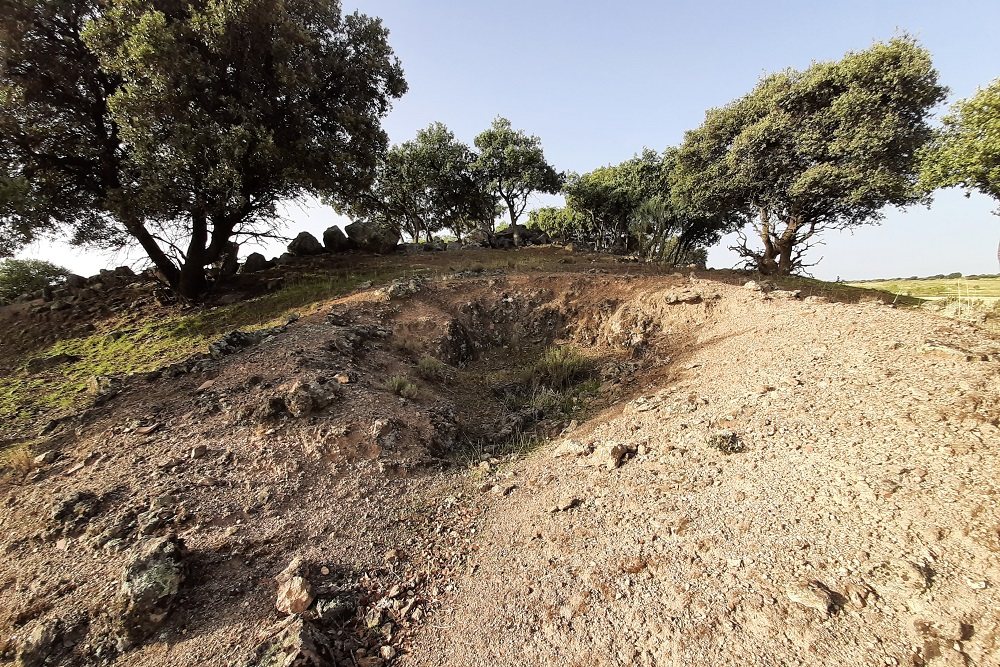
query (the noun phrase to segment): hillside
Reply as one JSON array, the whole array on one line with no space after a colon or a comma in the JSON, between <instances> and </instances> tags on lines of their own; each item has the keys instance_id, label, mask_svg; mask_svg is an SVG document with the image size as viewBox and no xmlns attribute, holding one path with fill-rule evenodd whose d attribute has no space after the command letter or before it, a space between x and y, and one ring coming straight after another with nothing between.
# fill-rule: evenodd
<instances>
[{"instance_id":1,"label":"hillside","mask_svg":"<svg viewBox=\"0 0 1000 667\"><path fill-rule=\"evenodd\" d=\"M157 301L151 287L135 279L78 307L51 311L23 304L3 310L6 472L0 485L0 658L21 665L735 665L739 664L1000 665L1000 516L997 505L1000 428L1000 339L974 324L891 304L893 295L796 279L772 289L734 272L663 273L646 266L549 247L515 251L463 251L394 257L316 258L219 290L211 307L192 310Z\"/></svg>"}]
</instances>

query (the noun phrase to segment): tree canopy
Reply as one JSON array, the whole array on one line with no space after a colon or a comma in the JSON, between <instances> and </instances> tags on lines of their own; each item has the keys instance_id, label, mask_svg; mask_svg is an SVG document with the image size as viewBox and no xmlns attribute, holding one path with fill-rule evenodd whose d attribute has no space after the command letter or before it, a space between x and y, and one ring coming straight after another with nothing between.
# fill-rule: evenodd
<instances>
[{"instance_id":1,"label":"tree canopy","mask_svg":"<svg viewBox=\"0 0 1000 667\"><path fill-rule=\"evenodd\" d=\"M455 231L459 236L472 227L484 225L495 217L496 203L474 167L475 154L468 146L456 140L452 132L443 123L433 123L425 129L418 131L416 138L393 147L380 167L370 194L361 195L347 209L356 216L407 233L417 242L422 233L430 240L433 234L446 228Z\"/></svg>"},{"instance_id":2,"label":"tree canopy","mask_svg":"<svg viewBox=\"0 0 1000 667\"><path fill-rule=\"evenodd\" d=\"M926 148L922 156L921 182L929 189L941 187L959 187L980 192L1000 202L1000 79L997 79L971 97L957 102L943 119L943 127Z\"/></svg>"},{"instance_id":3,"label":"tree canopy","mask_svg":"<svg viewBox=\"0 0 1000 667\"><path fill-rule=\"evenodd\" d=\"M901 37L846 55L841 61L817 63L803 71L789 70L765 77L752 92L722 108L708 111L703 126L686 134L672 178L673 197L684 208L711 213L721 230L738 230L750 221L764 248L752 249L745 241L735 248L753 266L766 273L787 273L804 266L803 254L823 231L879 222L885 205L904 206L924 200L925 195L917 185L917 153L931 135L927 116L945 96L927 51L910 38Z\"/></svg>"},{"instance_id":4,"label":"tree canopy","mask_svg":"<svg viewBox=\"0 0 1000 667\"><path fill-rule=\"evenodd\" d=\"M537 192L554 194L558 192L563 180L562 176L547 162L539 138L514 129L507 118L497 117L489 128L478 135L474 142L479 152L475 167L488 184L489 190L506 206L514 234L515 245L519 243L518 221L525 211L532 195Z\"/></svg>"},{"instance_id":5,"label":"tree canopy","mask_svg":"<svg viewBox=\"0 0 1000 667\"><path fill-rule=\"evenodd\" d=\"M393 99L405 93L406 83L380 20L357 13L344 16L336 0L49 0L0 0L0 185L0 237L9 249L40 234L71 230L74 241L114 245L133 239L141 245L166 281L187 296L196 296L205 289L205 267L219 259L234 240L273 233L276 203L311 193L333 201L349 201L368 188L388 143L380 124Z\"/></svg>"}]
</instances>

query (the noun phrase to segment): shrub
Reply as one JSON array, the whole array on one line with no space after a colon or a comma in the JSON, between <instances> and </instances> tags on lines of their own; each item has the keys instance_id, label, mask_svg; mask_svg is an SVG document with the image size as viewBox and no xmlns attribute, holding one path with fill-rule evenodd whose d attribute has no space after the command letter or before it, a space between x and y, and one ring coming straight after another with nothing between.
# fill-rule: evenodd
<instances>
[{"instance_id":1,"label":"shrub","mask_svg":"<svg viewBox=\"0 0 1000 667\"><path fill-rule=\"evenodd\" d=\"M424 355L419 360L416 366L416 372L418 376L426 380L440 381L447 377L447 364L432 356L428 355Z\"/></svg>"},{"instance_id":2,"label":"shrub","mask_svg":"<svg viewBox=\"0 0 1000 667\"><path fill-rule=\"evenodd\" d=\"M529 381L537 387L543 387L558 391L564 390L588 376L591 371L591 363L572 347L550 347L541 356L527 371Z\"/></svg>"},{"instance_id":3,"label":"shrub","mask_svg":"<svg viewBox=\"0 0 1000 667\"><path fill-rule=\"evenodd\" d=\"M396 375L387 380L386 385L392 392L404 398L411 399L415 398L418 393L418 389L416 385L409 380L406 376L400 375Z\"/></svg>"},{"instance_id":4,"label":"shrub","mask_svg":"<svg viewBox=\"0 0 1000 667\"><path fill-rule=\"evenodd\" d=\"M22 294L33 292L61 283L70 272L66 269L44 260L28 259L6 259L0 261L0 302L13 300Z\"/></svg>"}]
</instances>

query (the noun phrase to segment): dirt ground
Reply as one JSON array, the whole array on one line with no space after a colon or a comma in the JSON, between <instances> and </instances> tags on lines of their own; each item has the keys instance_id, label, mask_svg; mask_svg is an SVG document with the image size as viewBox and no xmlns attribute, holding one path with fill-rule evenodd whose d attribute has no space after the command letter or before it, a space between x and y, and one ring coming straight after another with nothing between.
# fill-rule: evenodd
<instances>
[{"instance_id":1,"label":"dirt ground","mask_svg":"<svg viewBox=\"0 0 1000 667\"><path fill-rule=\"evenodd\" d=\"M199 362L180 374L126 378L119 393L48 434L38 468L0 481L0 658L24 665L671 665L1000 665L1000 480L1000 340L975 325L877 302L844 303L745 288L734 274L643 275L619 266L488 268L356 291L217 359ZM122 640L123 582L141 544L174 535L183 542L183 577L164 617L139 640ZM533 361L552 346L573 348L590 362L592 390L562 397L572 408L512 401ZM305 610L291 616L275 608L281 573L298 556L310 594ZM270 648L297 621L308 625L313 643L276 658Z\"/></svg>"}]
</instances>

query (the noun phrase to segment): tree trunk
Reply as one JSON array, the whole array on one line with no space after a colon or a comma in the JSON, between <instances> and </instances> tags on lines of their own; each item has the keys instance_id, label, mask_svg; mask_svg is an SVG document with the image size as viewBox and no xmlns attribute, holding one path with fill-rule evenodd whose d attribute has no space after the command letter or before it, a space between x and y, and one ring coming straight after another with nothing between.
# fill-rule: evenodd
<instances>
[{"instance_id":1,"label":"tree trunk","mask_svg":"<svg viewBox=\"0 0 1000 667\"><path fill-rule=\"evenodd\" d=\"M191 236L184 260L181 266L177 282L174 287L178 294L184 298L194 300L202 296L207 288L207 279L205 273L205 267L208 262L207 256L208 234L208 223L207 216L202 212L192 212Z\"/></svg>"},{"instance_id":2,"label":"tree trunk","mask_svg":"<svg viewBox=\"0 0 1000 667\"><path fill-rule=\"evenodd\" d=\"M129 233L137 240L167 284L174 288L179 280L180 273L177 267L163 251L141 221L134 219L124 221L124 225Z\"/></svg>"},{"instance_id":3,"label":"tree trunk","mask_svg":"<svg viewBox=\"0 0 1000 667\"><path fill-rule=\"evenodd\" d=\"M511 221L511 226L513 237L513 242L515 247L521 246L521 240L519 228L514 210L513 202L507 201L508 211Z\"/></svg>"}]
</instances>

